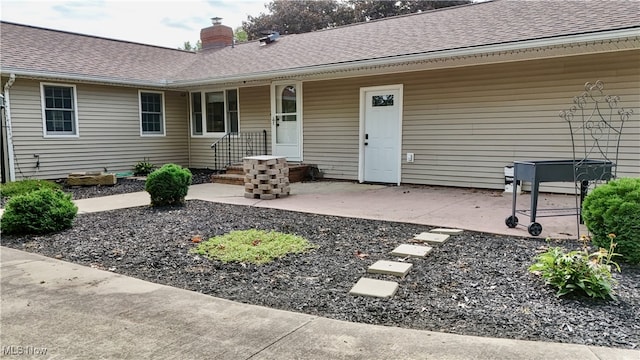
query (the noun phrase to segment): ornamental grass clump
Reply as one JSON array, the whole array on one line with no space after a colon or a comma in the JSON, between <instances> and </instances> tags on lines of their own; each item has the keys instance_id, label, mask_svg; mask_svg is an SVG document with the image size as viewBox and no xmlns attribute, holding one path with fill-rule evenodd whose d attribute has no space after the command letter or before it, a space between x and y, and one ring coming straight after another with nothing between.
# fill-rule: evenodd
<instances>
[{"instance_id":1,"label":"ornamental grass clump","mask_svg":"<svg viewBox=\"0 0 640 360\"><path fill-rule=\"evenodd\" d=\"M5 211L0 222L0 227L3 233L12 234L45 234L63 230L71 227L76 216L78 209L71 199L71 195L58 190L53 190L48 188L44 188L39 190L29 192L25 194L13 196L6 204Z\"/></svg>"},{"instance_id":2,"label":"ornamental grass clump","mask_svg":"<svg viewBox=\"0 0 640 360\"><path fill-rule=\"evenodd\" d=\"M553 247L535 257L535 264L529 267L529 271L542 277L547 284L557 288L556 296L560 297L570 293L585 294L590 297L616 300L614 287L617 283L611 273L612 266L620 273L619 265L611 259L617 255L614 251L616 245L613 241L614 236L610 236L609 249L600 248L597 252L590 252L586 246L581 250L577 250L566 252L562 247Z\"/></svg>"},{"instance_id":3,"label":"ornamental grass clump","mask_svg":"<svg viewBox=\"0 0 640 360\"><path fill-rule=\"evenodd\" d=\"M582 208L582 216L585 223L592 235L592 243L596 246L606 248L610 241L609 234L615 234L616 251L621 257L621 261L635 264L640 263L640 178L620 178L599 186L589 193L584 200Z\"/></svg>"},{"instance_id":4,"label":"ornamental grass clump","mask_svg":"<svg viewBox=\"0 0 640 360\"><path fill-rule=\"evenodd\" d=\"M192 182L192 175L190 170L175 164L166 164L159 169L154 171L148 175L145 185L145 190L150 194L152 206L160 206L181 205L183 204L189 188Z\"/></svg>"},{"instance_id":5,"label":"ornamental grass clump","mask_svg":"<svg viewBox=\"0 0 640 360\"><path fill-rule=\"evenodd\" d=\"M233 262L259 264L265 264L289 254L298 253L302 253L315 247L306 240L300 236L272 231L267 231L251 229L249 230L235 231L219 236L210 239L199 244L192 252L203 255L212 260L218 260L226 263Z\"/></svg>"},{"instance_id":6,"label":"ornamental grass clump","mask_svg":"<svg viewBox=\"0 0 640 360\"><path fill-rule=\"evenodd\" d=\"M143 161L138 162L133 168L134 177L135 176L146 176L148 175L156 169L156 166L152 163L146 158L144 158Z\"/></svg>"}]
</instances>

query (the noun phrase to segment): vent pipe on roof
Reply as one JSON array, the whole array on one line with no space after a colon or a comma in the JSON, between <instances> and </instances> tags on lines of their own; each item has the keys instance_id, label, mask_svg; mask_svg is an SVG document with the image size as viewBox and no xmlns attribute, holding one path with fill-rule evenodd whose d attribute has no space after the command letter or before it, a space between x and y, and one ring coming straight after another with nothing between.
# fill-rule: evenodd
<instances>
[{"instance_id":1,"label":"vent pipe on roof","mask_svg":"<svg viewBox=\"0 0 640 360\"><path fill-rule=\"evenodd\" d=\"M268 33L267 36L260 38L259 41L261 46L269 44L278 40L280 36L278 31L272 31Z\"/></svg>"},{"instance_id":2,"label":"vent pipe on roof","mask_svg":"<svg viewBox=\"0 0 640 360\"><path fill-rule=\"evenodd\" d=\"M233 45L234 37L232 28L228 26L222 25L222 18L218 17L213 17L215 18L211 18L212 22L212 26L202 29L200 33L200 39L202 46L202 50L216 48L220 48Z\"/></svg>"}]
</instances>

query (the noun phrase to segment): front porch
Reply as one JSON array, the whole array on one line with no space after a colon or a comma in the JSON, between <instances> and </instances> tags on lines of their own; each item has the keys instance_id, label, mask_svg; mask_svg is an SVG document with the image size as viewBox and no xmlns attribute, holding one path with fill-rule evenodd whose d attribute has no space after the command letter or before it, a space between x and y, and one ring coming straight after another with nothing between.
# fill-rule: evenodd
<instances>
[{"instance_id":1,"label":"front porch","mask_svg":"<svg viewBox=\"0 0 640 360\"><path fill-rule=\"evenodd\" d=\"M242 165L243 158L247 157L263 155L269 155L267 132L266 130L251 132L236 132L228 133L210 145L213 153L213 170L218 173L211 176L211 180L215 183L238 185L244 185L245 181L245 176ZM317 169L314 165L306 164L299 162L289 162L289 183L300 182L307 180L315 180L319 174Z\"/></svg>"}]
</instances>

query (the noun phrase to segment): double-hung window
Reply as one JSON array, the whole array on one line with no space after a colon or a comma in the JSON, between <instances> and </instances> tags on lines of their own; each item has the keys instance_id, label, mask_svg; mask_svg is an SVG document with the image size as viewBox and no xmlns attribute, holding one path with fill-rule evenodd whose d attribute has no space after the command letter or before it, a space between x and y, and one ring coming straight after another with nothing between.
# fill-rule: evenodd
<instances>
[{"instance_id":1,"label":"double-hung window","mask_svg":"<svg viewBox=\"0 0 640 360\"><path fill-rule=\"evenodd\" d=\"M238 118L239 120L238 99L238 93L237 89L231 89L227 90L198 92L191 92L191 127L193 136L210 135L230 133L237 133L239 130Z\"/></svg>"},{"instance_id":2,"label":"double-hung window","mask_svg":"<svg viewBox=\"0 0 640 360\"><path fill-rule=\"evenodd\" d=\"M65 85L59 84L41 83L41 97L43 125L43 133L44 137L78 137L78 132L76 89L75 85Z\"/></svg>"},{"instance_id":3,"label":"double-hung window","mask_svg":"<svg viewBox=\"0 0 640 360\"><path fill-rule=\"evenodd\" d=\"M139 91L140 111L140 119L141 135L146 136L161 136L165 135L164 98L163 92Z\"/></svg>"}]
</instances>

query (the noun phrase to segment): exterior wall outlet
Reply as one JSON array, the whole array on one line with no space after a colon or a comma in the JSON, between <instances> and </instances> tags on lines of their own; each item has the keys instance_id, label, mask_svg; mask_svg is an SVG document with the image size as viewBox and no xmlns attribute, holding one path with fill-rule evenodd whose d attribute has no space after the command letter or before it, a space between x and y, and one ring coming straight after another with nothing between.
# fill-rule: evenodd
<instances>
[{"instance_id":1,"label":"exterior wall outlet","mask_svg":"<svg viewBox=\"0 0 640 360\"><path fill-rule=\"evenodd\" d=\"M406 156L406 161L410 163L413 163L414 161L414 153L407 153Z\"/></svg>"}]
</instances>

